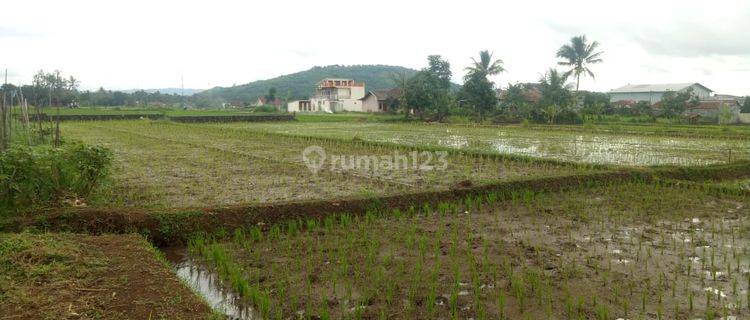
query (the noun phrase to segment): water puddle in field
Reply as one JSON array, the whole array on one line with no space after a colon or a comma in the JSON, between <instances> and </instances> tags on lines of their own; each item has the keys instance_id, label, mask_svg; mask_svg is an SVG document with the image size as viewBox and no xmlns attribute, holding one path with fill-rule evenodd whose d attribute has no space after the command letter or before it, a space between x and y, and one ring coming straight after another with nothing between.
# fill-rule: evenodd
<instances>
[{"instance_id":1,"label":"water puddle in field","mask_svg":"<svg viewBox=\"0 0 750 320\"><path fill-rule=\"evenodd\" d=\"M246 303L238 296L223 286L217 273L207 268L206 266L190 257L185 247L171 247L161 249L168 261L172 263L178 277L191 287L191 289L198 294L215 310L224 315L230 320L256 320L261 319L255 310Z\"/></svg>"}]
</instances>

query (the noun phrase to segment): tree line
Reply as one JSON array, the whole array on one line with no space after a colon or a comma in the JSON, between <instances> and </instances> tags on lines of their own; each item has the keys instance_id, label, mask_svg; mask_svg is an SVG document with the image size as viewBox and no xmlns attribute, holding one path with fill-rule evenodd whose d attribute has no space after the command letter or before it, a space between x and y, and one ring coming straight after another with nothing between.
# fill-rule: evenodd
<instances>
[{"instance_id":1,"label":"tree line","mask_svg":"<svg viewBox=\"0 0 750 320\"><path fill-rule=\"evenodd\" d=\"M409 79L396 82L402 93L402 99L396 102L407 117L413 116L423 119L442 121L449 115L459 115L472 117L479 121L489 118L508 120L523 119L553 123L561 121L575 121L581 113L600 114L609 104L609 97L605 94L587 92L579 95L580 78L584 76L595 77L589 66L602 62L602 52L598 51L599 43L595 41L589 43L585 35L572 38L570 43L562 46L557 52L558 64L569 68L563 73L551 67L533 86L527 84L510 84L506 90L498 91L493 82L488 78L506 71L502 59L495 59L489 51L480 51L477 59L473 58L470 66L466 68L463 86L457 91L451 91L449 85L451 76L450 63L438 55L428 56L428 66ZM583 107L579 113L573 111L578 99L582 99ZM575 78L575 89L567 82L569 78ZM529 94L539 95L534 97Z\"/></svg>"},{"instance_id":2,"label":"tree line","mask_svg":"<svg viewBox=\"0 0 750 320\"><path fill-rule=\"evenodd\" d=\"M149 92L142 90L128 92L107 90L103 88L93 91L79 89L79 82L74 76L63 76L62 72L58 70L47 72L40 70L34 76L31 84L18 86L11 84L0 85L0 93L4 93L8 96L22 96L32 104L39 107L68 107L72 108L80 106L138 106L142 107L181 106L185 100L182 96L175 94L165 94L158 92Z\"/></svg>"},{"instance_id":3,"label":"tree line","mask_svg":"<svg viewBox=\"0 0 750 320\"><path fill-rule=\"evenodd\" d=\"M402 91L402 98L392 102L389 109L402 111L406 116L432 121L444 121L447 116L456 115L472 118L476 121L492 120L502 122L523 120L548 123L576 123L613 114L628 116L647 116L654 119L656 114L651 103L639 102L632 105L619 106L612 103L607 93L579 91L581 77L596 77L591 66L603 62L603 52L599 50L600 44L596 41L589 42L585 35L572 37L569 43L562 45L555 54L564 70L548 69L535 84L509 84L505 90L499 90L489 78L505 71L503 60L494 58L489 51L481 51L466 70L464 83L458 91L450 90L449 85L451 76L450 63L438 55L428 56L428 66L409 78L397 77L394 82ZM687 109L698 104L697 98L689 91L679 92L667 92L660 102L659 116L678 117ZM750 99L745 99L743 112L750 112Z\"/></svg>"}]
</instances>

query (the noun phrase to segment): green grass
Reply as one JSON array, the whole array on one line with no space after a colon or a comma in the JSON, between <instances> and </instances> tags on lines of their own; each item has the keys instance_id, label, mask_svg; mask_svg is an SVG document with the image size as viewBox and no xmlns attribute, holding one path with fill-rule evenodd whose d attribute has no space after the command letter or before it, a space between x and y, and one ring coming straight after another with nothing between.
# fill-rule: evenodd
<instances>
[{"instance_id":1,"label":"green grass","mask_svg":"<svg viewBox=\"0 0 750 320\"><path fill-rule=\"evenodd\" d=\"M217 319L205 303L193 295L159 259L148 243L138 235L113 235L95 236L76 234L25 233L15 234L0 234L0 319L149 319Z\"/></svg>"},{"instance_id":2,"label":"green grass","mask_svg":"<svg viewBox=\"0 0 750 320\"><path fill-rule=\"evenodd\" d=\"M721 186L724 187L737 188L741 190L746 190L750 191L750 179L748 178L741 178L743 179L731 180L727 180L714 183L713 185Z\"/></svg>"}]
</instances>

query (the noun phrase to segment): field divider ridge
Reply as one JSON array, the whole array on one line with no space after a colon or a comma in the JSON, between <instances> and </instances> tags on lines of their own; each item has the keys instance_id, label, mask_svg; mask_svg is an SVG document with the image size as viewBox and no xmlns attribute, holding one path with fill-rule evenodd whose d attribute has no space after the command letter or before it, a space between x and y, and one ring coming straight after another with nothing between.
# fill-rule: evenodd
<instances>
[{"instance_id":1,"label":"field divider ridge","mask_svg":"<svg viewBox=\"0 0 750 320\"><path fill-rule=\"evenodd\" d=\"M710 185L696 181L675 179L686 173L687 168L631 169L497 182L463 188L457 187L445 190L416 192L384 196L363 197L250 204L240 204L228 206L158 209L136 208L51 208L33 216L20 216L1 222L0 231L18 231L29 228L48 231L61 231L100 234L105 233L125 233L138 232L148 237L158 245L180 245L195 233L210 233L251 226L268 226L293 219L322 219L329 215L344 214L362 215L373 210L418 209L425 205L434 205L442 202L459 201L468 197L483 197L494 193L498 201L506 200L521 192L556 192L625 182L657 183L680 188L697 188L711 192L736 194L750 197L750 191ZM702 177L722 177L724 173L744 170L750 167L750 161L745 163L702 168Z\"/></svg>"},{"instance_id":2,"label":"field divider ridge","mask_svg":"<svg viewBox=\"0 0 750 320\"><path fill-rule=\"evenodd\" d=\"M425 204L429 205L471 197L485 196L491 193L498 194L498 199L507 200L512 194L524 191L537 192L553 192L617 182L636 181L654 181L653 176L644 171L612 171L539 178L492 183L464 188L454 188L446 190L418 192L384 196L364 197L238 205L214 207L154 209L136 208L52 208L33 216L23 216L5 221L5 225L0 225L0 230L13 230L18 231L28 228L40 230L99 234L104 233L125 233L138 232L148 237L158 245L181 245L192 235L199 233L211 233L223 230L230 231L237 228L260 225L266 226L296 218L313 219L321 219L329 215L346 213L360 215L372 210L421 208Z\"/></svg>"}]
</instances>

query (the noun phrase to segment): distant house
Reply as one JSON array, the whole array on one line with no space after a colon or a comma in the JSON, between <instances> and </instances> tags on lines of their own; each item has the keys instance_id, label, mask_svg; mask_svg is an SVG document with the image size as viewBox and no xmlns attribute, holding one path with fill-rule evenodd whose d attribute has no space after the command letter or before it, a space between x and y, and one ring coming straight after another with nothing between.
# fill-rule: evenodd
<instances>
[{"instance_id":1,"label":"distant house","mask_svg":"<svg viewBox=\"0 0 750 320\"><path fill-rule=\"evenodd\" d=\"M274 107L278 108L282 105L282 101L278 98L273 99L275 100L269 100L264 97L261 97L257 99L257 100L252 106L258 107L268 105L274 106Z\"/></svg>"},{"instance_id":2,"label":"distant house","mask_svg":"<svg viewBox=\"0 0 750 320\"><path fill-rule=\"evenodd\" d=\"M287 111L290 112L306 112L315 111L317 110L313 110L312 105L310 100L296 100L294 101L288 102L287 107Z\"/></svg>"},{"instance_id":3,"label":"distant house","mask_svg":"<svg viewBox=\"0 0 750 320\"><path fill-rule=\"evenodd\" d=\"M538 83L522 83L518 84L523 88L523 95L526 101L532 103L536 103L540 101L541 97L541 85ZM497 98L500 102L505 101L508 90L498 89L496 93Z\"/></svg>"},{"instance_id":4,"label":"distant house","mask_svg":"<svg viewBox=\"0 0 750 320\"><path fill-rule=\"evenodd\" d=\"M646 101L652 104L654 104L660 101L665 93L669 91L676 92L683 92L692 89L695 96L702 100L711 97L712 90L698 83L680 83L676 84L654 84L628 85L609 91L611 101L614 102L626 100L637 101Z\"/></svg>"},{"instance_id":5,"label":"distant house","mask_svg":"<svg viewBox=\"0 0 750 320\"><path fill-rule=\"evenodd\" d=\"M617 109L621 109L623 108L628 109L626 108L631 108L637 104L639 102L632 100L620 100L612 103L612 106Z\"/></svg>"},{"instance_id":6,"label":"distant house","mask_svg":"<svg viewBox=\"0 0 750 320\"><path fill-rule=\"evenodd\" d=\"M717 119L721 117L722 113L726 111L729 118L723 120L730 122L738 122L741 106L737 100L732 99L730 100L701 100L696 106L690 107L683 113L683 116L690 118L704 118Z\"/></svg>"},{"instance_id":7,"label":"distant house","mask_svg":"<svg viewBox=\"0 0 750 320\"><path fill-rule=\"evenodd\" d=\"M737 102L740 106L743 105L745 97L723 94L715 94L703 100L708 101L720 101L728 103L732 103Z\"/></svg>"},{"instance_id":8,"label":"distant house","mask_svg":"<svg viewBox=\"0 0 750 320\"><path fill-rule=\"evenodd\" d=\"M320 81L316 88L315 95L308 100L299 100L289 102L287 106L289 112L298 112L302 111L323 112L357 111L359 112L363 111L361 99L365 96L365 84L356 82L352 79L327 78Z\"/></svg>"},{"instance_id":9,"label":"distant house","mask_svg":"<svg viewBox=\"0 0 750 320\"><path fill-rule=\"evenodd\" d=\"M401 95L401 90L397 88L391 88L393 89L382 90L368 91L362 99L362 112L388 112L396 105L397 101Z\"/></svg>"}]
</instances>

